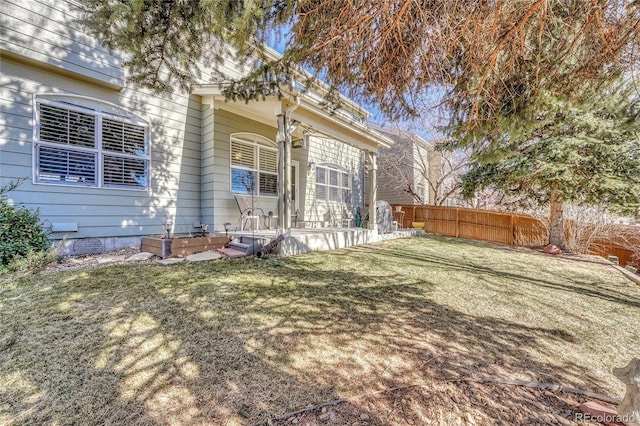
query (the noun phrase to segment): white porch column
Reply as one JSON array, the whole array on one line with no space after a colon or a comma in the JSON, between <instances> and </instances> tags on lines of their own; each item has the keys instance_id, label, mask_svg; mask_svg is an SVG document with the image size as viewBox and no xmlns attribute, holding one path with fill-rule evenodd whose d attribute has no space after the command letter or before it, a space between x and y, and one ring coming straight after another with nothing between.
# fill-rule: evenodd
<instances>
[{"instance_id":1,"label":"white porch column","mask_svg":"<svg viewBox=\"0 0 640 426\"><path fill-rule=\"evenodd\" d=\"M377 213L376 209L377 195L377 156L375 152L369 152L367 153L369 164L369 175L368 173L369 183L369 229L377 230Z\"/></svg>"},{"instance_id":2,"label":"white porch column","mask_svg":"<svg viewBox=\"0 0 640 426\"><path fill-rule=\"evenodd\" d=\"M291 174L291 141L290 120L288 116L285 116L284 139L284 198L284 207L283 212L284 218L283 225L285 230L289 230L291 226L292 181Z\"/></svg>"},{"instance_id":3,"label":"white porch column","mask_svg":"<svg viewBox=\"0 0 640 426\"><path fill-rule=\"evenodd\" d=\"M278 233L291 229L291 194L292 190L291 173L291 140L289 128L289 120L285 112L280 112L277 117L278 171Z\"/></svg>"},{"instance_id":4,"label":"white porch column","mask_svg":"<svg viewBox=\"0 0 640 426\"><path fill-rule=\"evenodd\" d=\"M282 233L285 229L285 181L286 169L285 154L286 122L284 113L277 114L277 135L278 157L278 166L277 187L278 205L277 214L278 212L277 229L278 233Z\"/></svg>"}]
</instances>

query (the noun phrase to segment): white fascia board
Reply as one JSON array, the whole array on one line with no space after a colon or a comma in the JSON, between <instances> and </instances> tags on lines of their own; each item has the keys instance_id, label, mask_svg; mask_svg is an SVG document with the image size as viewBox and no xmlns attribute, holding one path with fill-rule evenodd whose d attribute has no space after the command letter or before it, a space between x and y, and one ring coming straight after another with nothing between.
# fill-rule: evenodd
<instances>
[{"instance_id":1,"label":"white fascia board","mask_svg":"<svg viewBox=\"0 0 640 426\"><path fill-rule=\"evenodd\" d=\"M192 91L191 89L192 94L204 96L224 96L218 84L197 84L192 86Z\"/></svg>"},{"instance_id":2,"label":"white fascia board","mask_svg":"<svg viewBox=\"0 0 640 426\"><path fill-rule=\"evenodd\" d=\"M326 135L369 151L375 151L378 147L389 148L394 142L389 138L371 129L362 123L355 121L347 121L339 115L333 115L326 111L302 99L298 108L294 109L291 114L291 118L296 119L310 126L314 129Z\"/></svg>"},{"instance_id":3,"label":"white fascia board","mask_svg":"<svg viewBox=\"0 0 640 426\"><path fill-rule=\"evenodd\" d=\"M339 98L341 103L349 108L352 113L361 115L364 120L368 119L372 114L355 101L342 94L339 94ZM321 80L316 78L315 84L309 89L312 92L316 92L320 97L324 97L329 93L330 87ZM280 53L267 45L263 45L265 56L271 60L276 61L284 57ZM305 80L310 79L314 79L313 75L301 68L297 68L294 72L294 77Z\"/></svg>"},{"instance_id":4,"label":"white fascia board","mask_svg":"<svg viewBox=\"0 0 640 426\"><path fill-rule=\"evenodd\" d=\"M291 118L311 126L316 130L328 136L370 151L374 151L379 147L388 148L395 143L392 139L356 120L352 120L344 114L338 113L333 114L325 110L317 100L305 95L298 94L299 105L290 114ZM244 109L248 111L244 101L225 101L222 92L217 84L208 84L206 85L195 85L192 90L193 94L204 96L213 96L216 102L221 102L236 110ZM296 104L296 101L288 100L290 105ZM274 101L275 97L266 100Z\"/></svg>"}]
</instances>

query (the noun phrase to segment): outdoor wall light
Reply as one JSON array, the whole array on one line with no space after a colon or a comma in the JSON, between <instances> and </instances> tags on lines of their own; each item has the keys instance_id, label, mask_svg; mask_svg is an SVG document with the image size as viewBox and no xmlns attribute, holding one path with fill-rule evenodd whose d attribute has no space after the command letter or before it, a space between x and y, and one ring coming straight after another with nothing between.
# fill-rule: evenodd
<instances>
[{"instance_id":1,"label":"outdoor wall light","mask_svg":"<svg viewBox=\"0 0 640 426\"><path fill-rule=\"evenodd\" d=\"M227 222L223 224L225 232L225 236L228 236L228 231L229 231L232 224L228 222Z\"/></svg>"},{"instance_id":2,"label":"outdoor wall light","mask_svg":"<svg viewBox=\"0 0 640 426\"><path fill-rule=\"evenodd\" d=\"M170 234L172 229L173 223L172 221L164 221L163 224L163 228L166 232L167 236L167 238L170 238Z\"/></svg>"},{"instance_id":3,"label":"outdoor wall light","mask_svg":"<svg viewBox=\"0 0 640 426\"><path fill-rule=\"evenodd\" d=\"M310 161L308 164L308 168L310 169L314 169L316 165L317 164L313 161Z\"/></svg>"}]
</instances>

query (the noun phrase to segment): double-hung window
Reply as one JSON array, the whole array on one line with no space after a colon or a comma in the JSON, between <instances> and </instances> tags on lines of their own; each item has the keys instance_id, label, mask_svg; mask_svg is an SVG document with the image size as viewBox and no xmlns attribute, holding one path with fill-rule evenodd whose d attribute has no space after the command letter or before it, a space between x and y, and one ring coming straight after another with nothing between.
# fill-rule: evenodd
<instances>
[{"instance_id":1,"label":"double-hung window","mask_svg":"<svg viewBox=\"0 0 640 426\"><path fill-rule=\"evenodd\" d=\"M258 135L246 134L236 134L231 136L231 155L230 166L231 180L231 193L236 194L266 196L277 197L277 151L274 143Z\"/></svg>"},{"instance_id":2,"label":"double-hung window","mask_svg":"<svg viewBox=\"0 0 640 426\"><path fill-rule=\"evenodd\" d=\"M318 165L316 168L316 199L326 201L343 203L347 204L351 203L351 185L350 176L348 172L338 166L332 165Z\"/></svg>"},{"instance_id":3,"label":"double-hung window","mask_svg":"<svg viewBox=\"0 0 640 426\"><path fill-rule=\"evenodd\" d=\"M145 189L149 187L150 163L148 125L142 120L129 113L118 115L119 108L112 107L110 112L103 111L102 103L96 102L96 108L89 107L90 102L85 99L82 106L75 102L66 102L63 97L55 101L44 99L36 99L36 121L34 151L34 181L38 183L110 188Z\"/></svg>"}]
</instances>

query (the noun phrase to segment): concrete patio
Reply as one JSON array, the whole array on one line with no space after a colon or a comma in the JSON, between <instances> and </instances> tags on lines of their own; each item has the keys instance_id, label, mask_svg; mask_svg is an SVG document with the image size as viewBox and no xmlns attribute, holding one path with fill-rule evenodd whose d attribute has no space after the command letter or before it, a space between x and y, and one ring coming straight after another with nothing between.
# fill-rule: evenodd
<instances>
[{"instance_id":1,"label":"concrete patio","mask_svg":"<svg viewBox=\"0 0 640 426\"><path fill-rule=\"evenodd\" d=\"M406 238L425 234L423 230L409 229L401 229L388 233L382 234L375 230L359 228L335 227L325 228L293 228L285 234L285 238L279 245L275 253L284 256L300 254L317 251L333 250L352 246L377 242L390 239ZM254 239L264 246L279 235L275 229L269 230L250 230L229 232L229 235L235 238Z\"/></svg>"}]
</instances>

